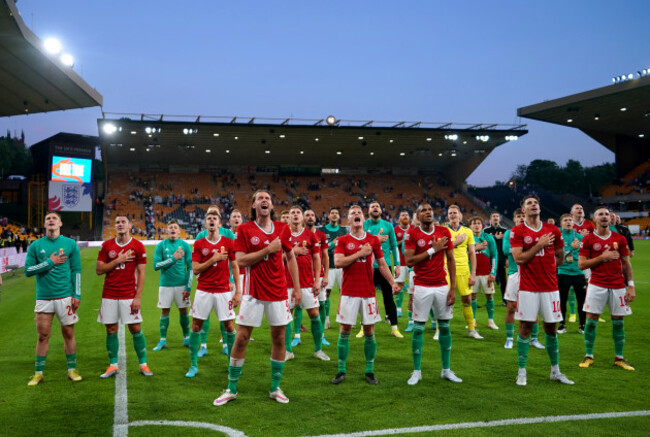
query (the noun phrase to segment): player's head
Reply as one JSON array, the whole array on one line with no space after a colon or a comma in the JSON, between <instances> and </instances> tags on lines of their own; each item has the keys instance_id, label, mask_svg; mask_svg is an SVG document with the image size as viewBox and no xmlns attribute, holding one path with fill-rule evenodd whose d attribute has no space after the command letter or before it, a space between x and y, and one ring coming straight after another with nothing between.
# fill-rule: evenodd
<instances>
[{"instance_id":1,"label":"player's head","mask_svg":"<svg viewBox=\"0 0 650 437\"><path fill-rule=\"evenodd\" d=\"M416 211L417 216L419 223L420 223L426 226L430 226L433 222L434 217L433 210L432 206L428 203L424 203L419 205Z\"/></svg>"},{"instance_id":2,"label":"player's head","mask_svg":"<svg viewBox=\"0 0 650 437\"><path fill-rule=\"evenodd\" d=\"M420 225L419 215L417 209L413 214L412 216L411 223L416 227Z\"/></svg>"},{"instance_id":3,"label":"player's head","mask_svg":"<svg viewBox=\"0 0 650 437\"><path fill-rule=\"evenodd\" d=\"M406 210L401 210L399 214L398 220L401 226L408 226L410 223L410 215L408 211Z\"/></svg>"},{"instance_id":4,"label":"player's head","mask_svg":"<svg viewBox=\"0 0 650 437\"><path fill-rule=\"evenodd\" d=\"M611 222L611 214L609 208L606 206L598 206L594 212L594 220L600 228L608 228Z\"/></svg>"},{"instance_id":5,"label":"player's head","mask_svg":"<svg viewBox=\"0 0 650 437\"><path fill-rule=\"evenodd\" d=\"M448 208L447 217L449 222L454 224L458 224L462 219L462 214L458 205L450 205Z\"/></svg>"},{"instance_id":6,"label":"player's head","mask_svg":"<svg viewBox=\"0 0 650 437\"><path fill-rule=\"evenodd\" d=\"M381 204L377 201L373 201L369 204L368 211L369 215L373 220L377 220L381 217L382 211Z\"/></svg>"},{"instance_id":7,"label":"player's head","mask_svg":"<svg viewBox=\"0 0 650 437\"><path fill-rule=\"evenodd\" d=\"M243 221L241 212L237 209L233 209L231 212L229 222L233 231L236 231L237 228Z\"/></svg>"},{"instance_id":8,"label":"player's head","mask_svg":"<svg viewBox=\"0 0 650 437\"><path fill-rule=\"evenodd\" d=\"M128 216L124 214L117 214L115 217L115 228L118 235L127 235L131 229L131 225Z\"/></svg>"},{"instance_id":9,"label":"player's head","mask_svg":"<svg viewBox=\"0 0 650 437\"><path fill-rule=\"evenodd\" d=\"M264 218L269 217L273 220L273 206L271 194L267 191L263 190L258 190L252 195L251 216L252 220L257 220L259 218Z\"/></svg>"},{"instance_id":10,"label":"player's head","mask_svg":"<svg viewBox=\"0 0 650 437\"><path fill-rule=\"evenodd\" d=\"M362 208L358 205L352 205L348 210L347 218L349 226L356 227L363 226L364 216Z\"/></svg>"},{"instance_id":11,"label":"player's head","mask_svg":"<svg viewBox=\"0 0 650 437\"><path fill-rule=\"evenodd\" d=\"M330 223L331 224L336 225L339 223L340 219L340 212L338 208L334 207L331 207L328 214L328 219Z\"/></svg>"},{"instance_id":12,"label":"player's head","mask_svg":"<svg viewBox=\"0 0 650 437\"><path fill-rule=\"evenodd\" d=\"M61 216L58 212L54 211L48 211L45 216L44 223L45 230L50 232L55 231L59 231L62 226L62 221Z\"/></svg>"},{"instance_id":13,"label":"player's head","mask_svg":"<svg viewBox=\"0 0 650 437\"><path fill-rule=\"evenodd\" d=\"M560 227L564 230L571 230L573 227L573 218L571 214L568 213L564 213L560 218Z\"/></svg>"},{"instance_id":14,"label":"player's head","mask_svg":"<svg viewBox=\"0 0 650 437\"><path fill-rule=\"evenodd\" d=\"M536 195L530 194L523 197L521 203L521 207L527 217L534 217L540 215L540 206L539 199Z\"/></svg>"},{"instance_id":15,"label":"player's head","mask_svg":"<svg viewBox=\"0 0 650 437\"><path fill-rule=\"evenodd\" d=\"M472 230L474 234L479 235L481 232L483 228L483 218L479 216L474 216L469 219L469 226L471 230Z\"/></svg>"},{"instance_id":16,"label":"player's head","mask_svg":"<svg viewBox=\"0 0 650 437\"><path fill-rule=\"evenodd\" d=\"M620 221L620 216L617 215L614 211L610 211L610 221L611 225L617 225Z\"/></svg>"},{"instance_id":17,"label":"player's head","mask_svg":"<svg viewBox=\"0 0 650 437\"><path fill-rule=\"evenodd\" d=\"M573 219L577 221L581 221L585 216L585 213L582 205L576 203L576 204L572 205L572 207L570 211L570 213Z\"/></svg>"},{"instance_id":18,"label":"player's head","mask_svg":"<svg viewBox=\"0 0 650 437\"><path fill-rule=\"evenodd\" d=\"M552 225L556 225L554 224L556 223L554 218L553 217L549 217L547 220L547 223Z\"/></svg>"},{"instance_id":19,"label":"player's head","mask_svg":"<svg viewBox=\"0 0 650 437\"><path fill-rule=\"evenodd\" d=\"M499 212L495 211L493 211L490 215L490 224L495 227L496 227L500 224L501 216Z\"/></svg>"},{"instance_id":20,"label":"player's head","mask_svg":"<svg viewBox=\"0 0 650 437\"><path fill-rule=\"evenodd\" d=\"M208 211L205 216L205 226L209 232L213 232L217 231L220 226L221 218L220 212L217 210Z\"/></svg>"},{"instance_id":21,"label":"player's head","mask_svg":"<svg viewBox=\"0 0 650 437\"><path fill-rule=\"evenodd\" d=\"M315 213L312 209L308 209L304 211L304 221L306 226L311 229L315 226L316 222L316 217Z\"/></svg>"},{"instance_id":22,"label":"player's head","mask_svg":"<svg viewBox=\"0 0 650 437\"><path fill-rule=\"evenodd\" d=\"M519 225L523 224L525 220L525 215L522 209L518 208L514 211L513 216L513 220L516 226Z\"/></svg>"},{"instance_id":23,"label":"player's head","mask_svg":"<svg viewBox=\"0 0 650 437\"><path fill-rule=\"evenodd\" d=\"M177 221L172 219L168 221L167 226L167 232L170 239L170 240L174 241L180 237L180 227Z\"/></svg>"},{"instance_id":24,"label":"player's head","mask_svg":"<svg viewBox=\"0 0 650 437\"><path fill-rule=\"evenodd\" d=\"M282 221L284 223L289 224L290 222L290 211L288 210L282 210L280 214L280 221Z\"/></svg>"},{"instance_id":25,"label":"player's head","mask_svg":"<svg viewBox=\"0 0 650 437\"><path fill-rule=\"evenodd\" d=\"M288 214L289 216L289 223L292 225L302 226L303 224L304 217L303 213L303 209L298 205L293 205L290 209Z\"/></svg>"}]
</instances>

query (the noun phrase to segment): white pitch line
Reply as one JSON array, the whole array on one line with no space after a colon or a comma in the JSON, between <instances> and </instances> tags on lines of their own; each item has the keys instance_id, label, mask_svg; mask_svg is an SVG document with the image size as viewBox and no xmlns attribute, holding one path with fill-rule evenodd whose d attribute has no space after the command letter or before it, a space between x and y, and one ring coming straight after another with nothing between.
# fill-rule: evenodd
<instances>
[{"instance_id":1,"label":"white pitch line","mask_svg":"<svg viewBox=\"0 0 650 437\"><path fill-rule=\"evenodd\" d=\"M363 437L415 433L449 430L517 425L522 425L540 423L547 423L571 421L581 421L612 418L634 417L641 416L650 416L650 410L603 413L588 414L580 415L550 416L530 418L509 419L485 422L469 422L405 428L398 428L370 431L334 434L327 434L311 437Z\"/></svg>"},{"instance_id":2,"label":"white pitch line","mask_svg":"<svg viewBox=\"0 0 650 437\"><path fill-rule=\"evenodd\" d=\"M230 437L247 437L246 434L241 431L228 427L210 423L187 421L177 421L155 420L144 420L142 421L135 421L128 424L128 426L171 426L184 427L201 428L220 432Z\"/></svg>"},{"instance_id":3,"label":"white pitch line","mask_svg":"<svg viewBox=\"0 0 650 437\"><path fill-rule=\"evenodd\" d=\"M115 379L114 422L113 437L128 437L128 397L127 386L126 363L125 327L121 322L120 322L118 332L119 345L118 360L118 366L120 370Z\"/></svg>"}]
</instances>

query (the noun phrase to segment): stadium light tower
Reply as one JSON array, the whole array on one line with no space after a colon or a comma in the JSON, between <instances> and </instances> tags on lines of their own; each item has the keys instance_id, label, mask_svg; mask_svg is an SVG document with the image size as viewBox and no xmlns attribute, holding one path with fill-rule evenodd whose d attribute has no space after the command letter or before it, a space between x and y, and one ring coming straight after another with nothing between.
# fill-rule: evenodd
<instances>
[{"instance_id":1,"label":"stadium light tower","mask_svg":"<svg viewBox=\"0 0 650 437\"><path fill-rule=\"evenodd\" d=\"M326 122L329 126L333 126L336 124L337 120L335 116L331 115L330 115L326 118Z\"/></svg>"},{"instance_id":2,"label":"stadium light tower","mask_svg":"<svg viewBox=\"0 0 650 437\"><path fill-rule=\"evenodd\" d=\"M48 38L44 40L43 45L46 51L50 54L55 55L59 54L62 50L62 45L60 41L58 39L54 38Z\"/></svg>"}]
</instances>

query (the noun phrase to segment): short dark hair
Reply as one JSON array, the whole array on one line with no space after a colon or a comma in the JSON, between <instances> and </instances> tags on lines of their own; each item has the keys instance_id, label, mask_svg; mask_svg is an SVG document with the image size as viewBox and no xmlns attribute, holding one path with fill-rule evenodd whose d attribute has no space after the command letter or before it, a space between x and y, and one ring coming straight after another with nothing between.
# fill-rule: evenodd
<instances>
[{"instance_id":1,"label":"short dark hair","mask_svg":"<svg viewBox=\"0 0 650 437\"><path fill-rule=\"evenodd\" d=\"M50 210L46 212L45 217L47 217L47 215L54 214L61 220L62 220L62 218L61 214L57 211Z\"/></svg>"},{"instance_id":2,"label":"short dark hair","mask_svg":"<svg viewBox=\"0 0 650 437\"><path fill-rule=\"evenodd\" d=\"M484 221L482 217L478 216L473 216L469 219L469 223L470 225L477 221L479 221L482 225L484 222Z\"/></svg>"},{"instance_id":3,"label":"short dark hair","mask_svg":"<svg viewBox=\"0 0 650 437\"><path fill-rule=\"evenodd\" d=\"M521 206L523 210L523 206L524 206L526 200L532 198L536 200L537 200L538 203L540 203L540 200L538 196L534 194L528 194L523 197L520 203L520 207Z\"/></svg>"},{"instance_id":4,"label":"short dark hair","mask_svg":"<svg viewBox=\"0 0 650 437\"><path fill-rule=\"evenodd\" d=\"M340 209L337 207L333 207L335 206L331 207L330 208L328 212L328 216L332 211L332 210L336 210L340 215Z\"/></svg>"},{"instance_id":5,"label":"short dark hair","mask_svg":"<svg viewBox=\"0 0 650 437\"><path fill-rule=\"evenodd\" d=\"M518 215L523 215L524 213L522 209L521 208L517 208L513 213L513 219Z\"/></svg>"},{"instance_id":6,"label":"short dark hair","mask_svg":"<svg viewBox=\"0 0 650 437\"><path fill-rule=\"evenodd\" d=\"M174 219L172 219L167 222L167 226L169 226L173 224L179 225L178 221Z\"/></svg>"},{"instance_id":7,"label":"short dark hair","mask_svg":"<svg viewBox=\"0 0 650 437\"><path fill-rule=\"evenodd\" d=\"M289 210L290 211L283 211L283 215L285 212L288 213L292 210L296 209L300 210L301 213L305 213L304 212L303 208L299 205L292 205Z\"/></svg>"}]
</instances>

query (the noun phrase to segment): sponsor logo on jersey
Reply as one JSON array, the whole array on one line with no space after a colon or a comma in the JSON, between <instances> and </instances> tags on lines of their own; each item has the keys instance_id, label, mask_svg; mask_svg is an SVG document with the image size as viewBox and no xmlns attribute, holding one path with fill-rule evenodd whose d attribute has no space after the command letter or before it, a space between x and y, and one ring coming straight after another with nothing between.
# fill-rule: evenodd
<instances>
[{"instance_id":1,"label":"sponsor logo on jersey","mask_svg":"<svg viewBox=\"0 0 650 437\"><path fill-rule=\"evenodd\" d=\"M530 236L525 236L524 238L524 242L527 244L532 244L533 240L534 239Z\"/></svg>"},{"instance_id":2,"label":"sponsor logo on jersey","mask_svg":"<svg viewBox=\"0 0 650 437\"><path fill-rule=\"evenodd\" d=\"M253 236L250 241L251 241L251 244L256 245L257 245L261 242L260 241L259 237L255 236Z\"/></svg>"},{"instance_id":3,"label":"sponsor logo on jersey","mask_svg":"<svg viewBox=\"0 0 650 437\"><path fill-rule=\"evenodd\" d=\"M600 251L602 249L602 245L599 243L595 243L593 247L595 251Z\"/></svg>"},{"instance_id":4,"label":"sponsor logo on jersey","mask_svg":"<svg viewBox=\"0 0 650 437\"><path fill-rule=\"evenodd\" d=\"M354 250L356 246L355 245L355 244L351 242L347 244L346 248L351 251L352 250Z\"/></svg>"},{"instance_id":5,"label":"sponsor logo on jersey","mask_svg":"<svg viewBox=\"0 0 650 437\"><path fill-rule=\"evenodd\" d=\"M426 246L426 241L423 239L419 239L417 243L420 248L421 246L421 248Z\"/></svg>"},{"instance_id":6,"label":"sponsor logo on jersey","mask_svg":"<svg viewBox=\"0 0 650 437\"><path fill-rule=\"evenodd\" d=\"M112 250L109 253L109 258L116 258L117 256L117 255L116 251Z\"/></svg>"}]
</instances>

